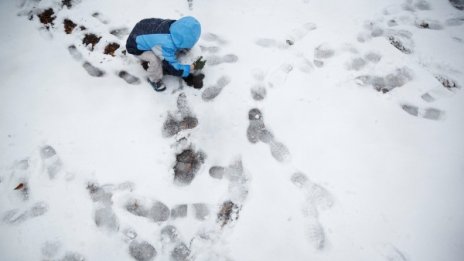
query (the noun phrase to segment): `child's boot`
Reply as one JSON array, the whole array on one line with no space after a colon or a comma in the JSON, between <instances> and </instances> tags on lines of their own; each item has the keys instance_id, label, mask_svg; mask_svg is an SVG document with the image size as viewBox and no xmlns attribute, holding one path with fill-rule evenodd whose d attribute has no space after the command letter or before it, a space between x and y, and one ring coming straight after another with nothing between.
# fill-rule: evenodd
<instances>
[{"instance_id":1,"label":"child's boot","mask_svg":"<svg viewBox=\"0 0 464 261\"><path fill-rule=\"evenodd\" d=\"M156 82L152 81L149 79L147 79L148 81L155 91L160 92L164 91L165 89L166 91L166 86L162 80L160 80Z\"/></svg>"}]
</instances>

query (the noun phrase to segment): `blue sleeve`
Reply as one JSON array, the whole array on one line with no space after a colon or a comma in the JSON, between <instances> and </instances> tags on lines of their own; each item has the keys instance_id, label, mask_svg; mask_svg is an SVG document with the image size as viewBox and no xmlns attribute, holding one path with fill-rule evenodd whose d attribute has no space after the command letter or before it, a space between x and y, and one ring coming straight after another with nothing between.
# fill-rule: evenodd
<instances>
[{"instance_id":1,"label":"blue sleeve","mask_svg":"<svg viewBox=\"0 0 464 261\"><path fill-rule=\"evenodd\" d=\"M162 53L165 60L175 69L179 71L183 71L182 76L183 77L187 77L190 73L190 65L186 65L182 64L179 63L176 57L176 50L172 48L162 48Z\"/></svg>"}]
</instances>

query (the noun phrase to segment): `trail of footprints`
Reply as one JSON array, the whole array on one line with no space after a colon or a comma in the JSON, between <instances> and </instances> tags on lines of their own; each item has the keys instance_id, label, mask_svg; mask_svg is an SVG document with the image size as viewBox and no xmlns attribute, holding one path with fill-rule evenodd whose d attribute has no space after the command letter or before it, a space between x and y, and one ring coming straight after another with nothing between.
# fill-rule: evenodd
<instances>
[{"instance_id":1,"label":"trail of footprints","mask_svg":"<svg viewBox=\"0 0 464 261\"><path fill-rule=\"evenodd\" d=\"M7 177L1 179L0 186L3 186L2 190L7 191L6 196L11 198L16 204L17 208L11 209L0 213L1 221L6 224L17 226L21 226L22 224L41 217L48 214L49 206L46 201L31 202L31 195L35 194L35 188L31 184L33 178L35 182L38 179L46 179L52 184L58 179L64 177L65 179L72 178L64 170L63 164L56 151L51 145L45 145L40 148L37 154L17 162L13 164L11 174ZM51 260L49 259L64 261L80 261L85 260L85 257L79 253L72 251L64 251L60 242L52 241L46 241L41 248L42 260Z\"/></svg>"},{"instance_id":2,"label":"trail of footprints","mask_svg":"<svg viewBox=\"0 0 464 261\"><path fill-rule=\"evenodd\" d=\"M222 203L218 204L196 203L181 204L170 206L156 199L148 199L134 195L135 191L135 184L129 182L101 185L94 181L89 181L86 185L89 197L95 207L93 217L95 226L109 233L121 233L128 246L128 254L136 260L152 260L159 256L176 261L195 260L195 255L203 255L212 251L210 247L221 243L222 230L231 225L238 219L240 211L248 196L249 184L249 178L244 169L242 161L238 158L228 166L212 166L209 171L211 178L228 181L229 186ZM19 225L31 219L45 215L50 210L45 200L30 204L28 195L35 190L28 185L29 178L36 177L38 170L43 174L38 178L46 178L52 181L59 176L66 176L60 159L52 146L47 145L40 148L38 162L32 169L29 158L14 164L11 175L6 178L2 177L0 185L6 187L11 193L25 207L9 210L1 213L1 222L12 225ZM121 209L132 215L161 226L159 232L159 240L152 244L148 240L139 238L137 231L121 221L117 214ZM60 241L46 241L42 247L42 254L44 261L49 259L69 261L74 260L86 260L85 256L79 253L65 250ZM206 230L200 226L196 235L189 240L183 239L179 230L172 224L178 219L188 219L192 217L200 223L208 224ZM116 198L117 202L114 202L116 194L122 194L126 196ZM219 256L224 254L219 251L214 255Z\"/></svg>"},{"instance_id":3,"label":"trail of footprints","mask_svg":"<svg viewBox=\"0 0 464 261\"><path fill-rule=\"evenodd\" d=\"M370 39L378 37L385 37L390 44L404 54L408 55L414 53L415 45L412 32L400 28L412 25L423 30L441 30L446 26L460 26L464 24L464 16L460 16L449 18L443 23L437 20L421 16L426 13L434 7L428 2L424 0L406 0L401 6L390 6L384 9L383 13L384 17L374 21L367 21L365 24L365 30L358 35L358 41L362 43L368 42ZM404 85L413 79L413 72L408 68L404 67L397 69L393 72L384 76L374 75L361 75L355 78L356 83L362 86L371 86L376 90L383 93L389 92L396 88ZM400 104L401 109L410 115L430 120L438 120L443 119L445 112L439 109L431 107L424 108L411 104ZM432 73L444 89L453 92L461 87L457 82L450 77L432 71ZM420 96L423 101L427 103L433 103L438 97L429 91ZM357 64L362 66L355 66L354 60L350 67L356 70L360 69L364 66L362 61L358 60ZM364 57L371 62L377 62L375 57L369 57ZM449 1L452 5L459 9L455 1ZM438 86L433 88L439 89Z\"/></svg>"},{"instance_id":4,"label":"trail of footprints","mask_svg":"<svg viewBox=\"0 0 464 261\"><path fill-rule=\"evenodd\" d=\"M291 182L304 191L307 197L307 203L303 211L307 217L307 234L315 249L323 249L326 243L326 233L318 218L319 211L330 208L333 204L333 199L329 192L321 186L312 182L303 173L295 173L291 178ZM284 144L276 141L274 136L264 122L262 113L259 109L255 108L249 111L249 125L247 129L247 138L252 144L261 142L269 145L273 158L280 162L288 162L290 154ZM387 93L410 82L413 78L413 73L408 67L403 67L385 75L375 75L361 74L355 78L356 83L362 86L370 86L381 93ZM410 31L385 28L376 23L368 22L366 26L367 32L358 35L358 41L362 43L368 41L372 38L384 36L395 48L406 54L411 54L415 48ZM267 94L267 87L271 88L283 86L289 73L293 70L293 64L283 64L266 77L262 71L253 73L255 84L250 88L251 96L255 101L259 102L265 99ZM299 69L304 72L310 72L314 69L313 64L317 69L325 66L325 61L331 58L336 54L333 47L326 43L322 43L314 49L313 59L312 63L305 57ZM368 52L361 56L355 50L352 52L359 55L353 58L345 64L347 70L360 71L370 64L378 64L383 57L375 51ZM440 120L445 112L435 108L421 109L414 105L404 104L400 107L410 115L432 120ZM293 45L293 41L284 42L266 38L260 38L254 43L264 48L276 47L282 49L286 49ZM412 23L419 28L430 30L439 30L443 27L437 20L425 19L417 19ZM436 75L437 80L448 90L453 90L460 87L455 81L446 76ZM407 1L408 7L402 8L415 8L419 10L430 10L430 5L425 1ZM436 99L432 94L427 92L421 96L423 100L430 103ZM446 23L455 26L462 24L461 18L452 18ZM395 27L400 22L391 18L388 22L388 27ZM317 28L314 24L310 29L306 33ZM302 39L305 34L300 34Z\"/></svg>"},{"instance_id":5,"label":"trail of footprints","mask_svg":"<svg viewBox=\"0 0 464 261\"><path fill-rule=\"evenodd\" d=\"M97 77L101 77L106 75L105 71L95 66L85 58L83 53L89 55L94 51L96 46L106 43L103 53L111 57L123 59L125 55L125 51L120 48L121 44L120 41L124 39L130 31L125 27L115 28L109 27L109 20L103 14L96 12L88 15L108 27L108 31L102 42L102 36L98 36L84 25L78 25L72 20L84 20L77 17L72 19L63 15L61 11L66 9L71 10L81 3L81 0L63 0L60 2L51 2L28 0L20 0L18 6L22 10L17 14L20 16L28 16L28 20L33 20L37 17L39 21L43 26L41 30L46 32L51 37L58 32L60 27L67 35L75 35L79 38L81 38L81 42L77 42L68 46L68 51L73 59L81 63L84 69L90 76ZM129 74L125 69L114 73L130 84L139 84L140 80L136 76ZM69 12L63 12L67 13L73 14Z\"/></svg>"},{"instance_id":6,"label":"trail of footprints","mask_svg":"<svg viewBox=\"0 0 464 261\"><path fill-rule=\"evenodd\" d=\"M46 175L51 180L55 179L62 171L62 163L53 147L47 145L41 148L39 152L39 158L38 162L34 162L34 166L32 166L33 163L29 157L14 164L13 169L8 179L2 181L0 185L6 186L7 191L9 190L18 201L18 205L22 207L9 210L2 214L2 221L9 224L20 224L32 218L35 218L44 215L48 210L48 204L43 201L33 203L29 202L31 193L34 193L34 188L31 187L30 183L31 173L34 169L38 169L42 175Z\"/></svg>"},{"instance_id":7,"label":"trail of footprints","mask_svg":"<svg viewBox=\"0 0 464 261\"><path fill-rule=\"evenodd\" d=\"M238 62L238 57L234 54L228 54L221 56L216 54L221 50L220 46L227 44L227 41L222 38L218 35L213 33L205 33L202 38L205 42L210 43L207 45L199 44L201 51L207 54L205 58L206 62L208 66L215 66L226 63L232 64ZM222 91L226 86L230 84L231 80L227 75L224 75L217 79L216 83L204 89L202 93L202 100L206 102L213 101Z\"/></svg>"},{"instance_id":8,"label":"trail of footprints","mask_svg":"<svg viewBox=\"0 0 464 261\"><path fill-rule=\"evenodd\" d=\"M327 239L325 231L318 218L318 211L324 210L330 208L333 204L334 201L330 193L323 187L318 184L313 182L303 173L296 173L291 176L290 181L302 191L306 198L306 202L303 208L303 213L306 218L306 223L305 232L309 241L315 250L321 250L325 247ZM263 120L263 115L259 109L254 108L249 111L249 117L250 123L247 132L248 140L252 143L262 142L269 145L272 157L279 162L288 162L290 158L290 153L286 146L280 142L276 141L272 133L266 127ZM220 168L213 174L220 175L221 171Z\"/></svg>"},{"instance_id":9,"label":"trail of footprints","mask_svg":"<svg viewBox=\"0 0 464 261\"><path fill-rule=\"evenodd\" d=\"M426 0L407 0L400 6L390 6L384 10L385 19L378 19L381 21L366 21L363 32L358 35L358 42L365 43L373 38L384 37L395 48L406 55L414 52L415 45L412 32L399 28L403 25L412 25L424 30L441 30L444 26L440 21L419 16L421 12L430 10L434 7ZM369 86L382 93L387 93L396 88L401 87L413 80L413 71L406 67L400 67L385 75L360 74L354 80L359 86ZM294 68L292 64L283 63L266 77L262 72L254 76L257 83L250 88L252 98L256 101L262 101L267 93L266 87L272 88L284 85L287 77ZM334 48L327 43L322 43L314 48L313 58L312 62L302 54L298 54L301 58L299 67L302 72L308 73L314 70L314 67L319 68L324 67L326 61L337 55ZM317 29L316 25L312 23L306 23L300 28L294 30L290 41L281 41L273 39L261 38L255 41L257 45L264 48L277 47L281 49L288 49L295 43L294 39L302 40L310 31ZM345 64L346 69L352 71L361 71L371 64L375 65L381 61L382 57L378 52L371 51L360 56L355 48L352 52L357 55ZM433 107L423 108L410 104L400 104L401 108L410 115L430 120L442 120L446 112ZM455 80L440 73L434 73L435 78L447 90L453 92L461 87ZM464 15L446 19L445 26L460 26L464 24ZM420 96L426 103L433 103L438 97L429 91ZM459 10L459 4L453 1L449 2ZM403 12L409 13L405 16ZM253 126L258 125L253 122Z\"/></svg>"},{"instance_id":10,"label":"trail of footprints","mask_svg":"<svg viewBox=\"0 0 464 261\"><path fill-rule=\"evenodd\" d=\"M225 200L219 207L204 203L182 204L170 207L158 201L152 202L145 202L139 199L131 199L125 204L125 208L131 213L138 216L144 217L156 222L161 222L188 217L189 211L197 221L210 223L210 229L207 230L199 229L198 235L191 239L189 246L183 242L179 243L175 246L171 244L173 251L170 257L186 258L188 255L193 260L195 256L210 252L213 245L219 244L218 238L221 237L223 227L232 222L238 218L238 214L248 194L248 179L244 172L241 160L237 160L228 167L212 166L209 172L212 178L219 179L226 178L229 182L229 188ZM175 137L176 157L175 163L173 169L174 174L173 183L179 186L186 186L190 185L205 162L206 156L202 151L195 149L188 139L189 135L185 132L195 127L198 121L188 105L187 96L183 93L178 95L177 104L177 112L173 113L169 113L162 130L163 136L168 137ZM169 231L175 230L179 233L175 227L170 226L162 230L167 233L164 237L163 242L172 243L173 239ZM187 119L195 119L196 124L191 126L191 128L182 128L187 125L181 123ZM227 78L221 78L218 84L221 88L227 84ZM212 220L214 210L218 211L216 215L216 221ZM219 250L216 255L222 255Z\"/></svg>"},{"instance_id":11,"label":"trail of footprints","mask_svg":"<svg viewBox=\"0 0 464 261\"><path fill-rule=\"evenodd\" d=\"M305 225L304 232L313 249L318 250L323 250L327 243L327 236L324 228L319 220L318 211L330 208L333 204L333 199L330 193L323 187L309 180L305 174L301 173L294 173L289 180L299 188L307 199L302 209L302 213L305 217ZM291 160L290 152L286 146L275 138L273 132L265 125L263 114L259 108L252 108L248 113L249 124L246 132L248 141L253 144L263 143L269 146L271 156L278 162L287 163ZM294 69L294 65L288 63L284 63L267 75L261 70L257 69L252 73L253 78L255 82L250 89L252 99L257 102L263 101L267 95L267 87L272 88L278 88L284 85L288 76ZM295 42L302 39L311 31L318 27L312 23L306 23L300 28L294 29L285 42L272 39L262 38L258 39L255 43L264 48L276 47L280 49L286 49L295 44ZM335 51L329 44L323 43L315 48L313 63L304 57L301 61L300 70L306 74L314 70L314 66L319 68L324 66L324 61L334 56ZM375 62L381 59L376 54L370 53L368 57ZM357 65L355 60L354 67L362 65Z\"/></svg>"},{"instance_id":12,"label":"trail of footprints","mask_svg":"<svg viewBox=\"0 0 464 261\"><path fill-rule=\"evenodd\" d=\"M291 176L290 181L304 193L306 200L302 213L305 215L305 233L313 248L317 250L322 250L326 246L327 238L325 231L319 220L318 212L330 208L334 202L332 195L323 187L318 184L313 182L303 173L296 173ZM262 113L259 109L255 108L250 110L248 115L250 122L247 131L247 138L252 143L262 142L269 145L272 157L279 162L288 162L290 159L290 153L287 147L282 143L277 141L269 129L265 126ZM214 173L210 173L217 175L221 175L221 170L219 169Z\"/></svg>"}]
</instances>

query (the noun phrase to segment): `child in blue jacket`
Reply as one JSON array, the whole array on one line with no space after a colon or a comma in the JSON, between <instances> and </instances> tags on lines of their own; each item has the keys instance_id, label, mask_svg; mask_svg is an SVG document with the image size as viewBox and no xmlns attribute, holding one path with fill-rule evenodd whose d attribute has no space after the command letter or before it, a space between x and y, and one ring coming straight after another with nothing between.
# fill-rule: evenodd
<instances>
[{"instance_id":1,"label":"child in blue jacket","mask_svg":"<svg viewBox=\"0 0 464 261\"><path fill-rule=\"evenodd\" d=\"M186 49L190 49L198 42L201 32L201 24L193 17L188 16L177 20L173 20L152 18L139 21L132 30L126 42L126 48L129 53L135 55L140 59L148 62L148 70L149 74L148 81L156 91L164 91L166 87L162 81L163 71L167 74L187 78L193 70L193 65L180 64L176 56L178 52Z\"/></svg>"}]
</instances>

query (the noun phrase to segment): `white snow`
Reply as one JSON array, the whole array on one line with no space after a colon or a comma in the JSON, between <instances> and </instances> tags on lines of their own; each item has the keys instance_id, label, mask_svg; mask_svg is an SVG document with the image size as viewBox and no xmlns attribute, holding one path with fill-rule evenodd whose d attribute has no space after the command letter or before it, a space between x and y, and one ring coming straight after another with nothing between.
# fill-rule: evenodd
<instances>
[{"instance_id":1,"label":"white snow","mask_svg":"<svg viewBox=\"0 0 464 261\"><path fill-rule=\"evenodd\" d=\"M60 0L18 0L0 2L0 188L0 260L134 260L134 248L149 256L138 260L312 260L459 261L464 259L464 116L464 13L444 0L389 0L324 1L308 0L201 1L169 0L109 1L71 0L72 8L63 7ZM177 19L186 15L193 15L202 23L202 39L184 60L190 62L200 55L210 60L203 71L206 75L204 89L197 90L187 86L174 77L164 77L169 90L157 94L145 80L145 72L133 56L122 54L127 34L138 20L150 17ZM173 181L177 155L189 148L205 156L193 181L186 186ZM170 137L163 136L163 127L169 114L181 121L187 115L198 118L198 127L183 130ZM149 211L154 202L160 202L172 210L179 205L187 205L187 216L154 222L154 216L163 214L163 207ZM41 23L37 14L52 7L57 17L49 30ZM235 202L232 218L224 226L218 214L226 201ZM103 37L92 51L81 42L87 32ZM141 79L139 84L128 84L117 75L123 70ZM101 77L93 77L82 67L85 61L106 73ZM122 45L113 56L103 54L106 45L112 41ZM131 202L151 213L137 216L127 210ZM63 24L65 17L78 25L71 34L65 34ZM209 172L223 166L223 179L212 178ZM220 88L217 97L206 98L208 87ZM252 90L266 90L263 100L254 100ZM177 228L177 235L170 239L166 231L169 224ZM142 241L155 248L156 256L150 256ZM438 80L448 79L456 88L445 88ZM113 29L126 29L120 38L109 33ZM183 98L188 102L186 112L178 104ZM394 47L400 41L404 52ZM186 247L188 252L171 252ZM74 55L67 49L74 44Z\"/></svg>"}]
</instances>

